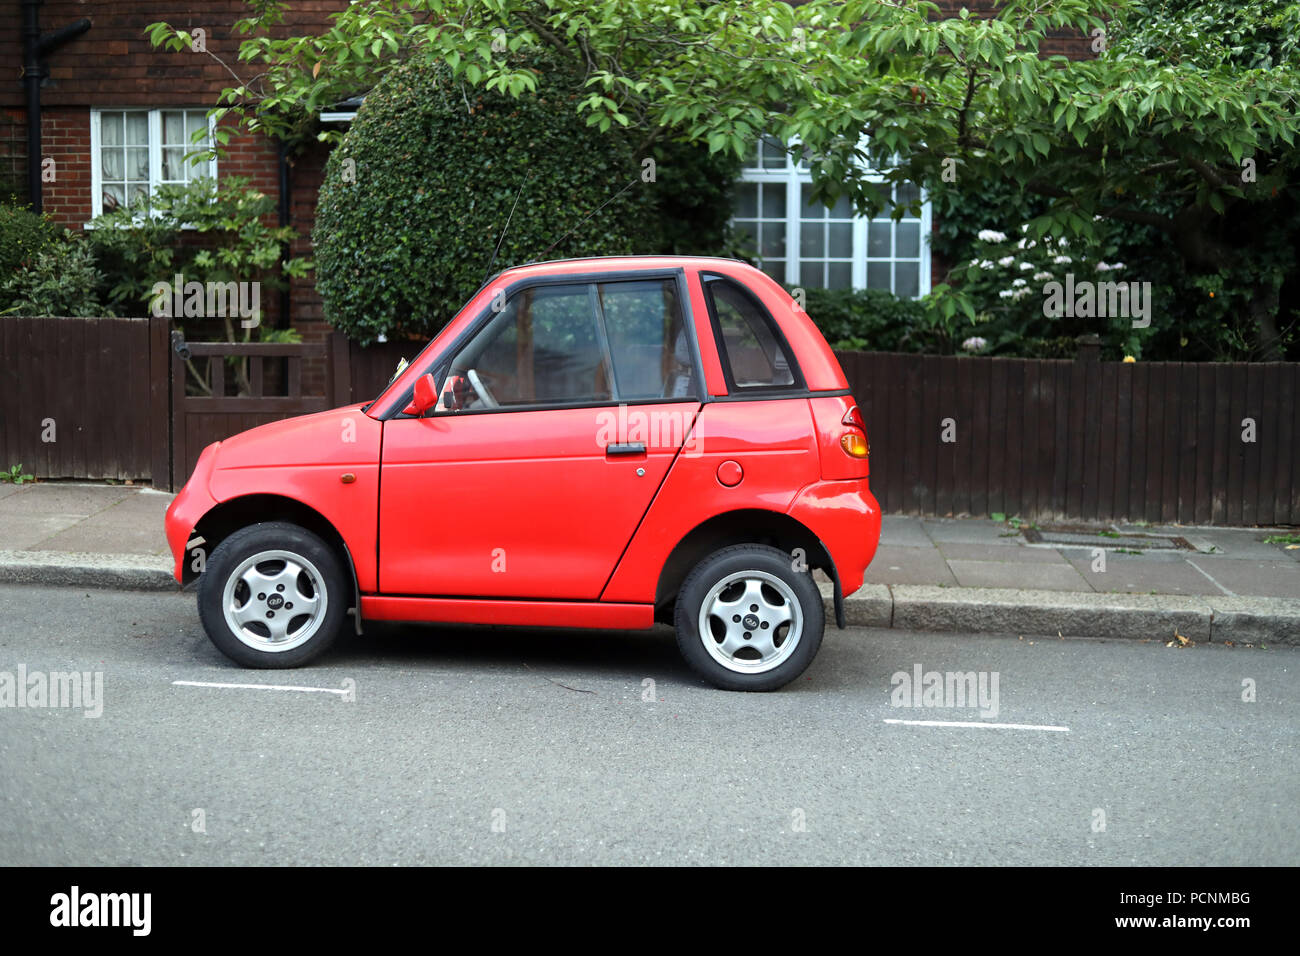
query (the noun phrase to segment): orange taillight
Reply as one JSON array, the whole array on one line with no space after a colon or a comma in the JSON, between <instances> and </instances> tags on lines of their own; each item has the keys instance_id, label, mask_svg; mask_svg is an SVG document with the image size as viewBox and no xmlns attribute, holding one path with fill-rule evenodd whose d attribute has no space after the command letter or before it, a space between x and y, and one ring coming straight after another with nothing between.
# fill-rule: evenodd
<instances>
[{"instance_id":1,"label":"orange taillight","mask_svg":"<svg viewBox=\"0 0 1300 956\"><path fill-rule=\"evenodd\" d=\"M845 453L854 458L866 458L869 453L869 446L865 435L857 432L848 432L841 437L840 443Z\"/></svg>"}]
</instances>

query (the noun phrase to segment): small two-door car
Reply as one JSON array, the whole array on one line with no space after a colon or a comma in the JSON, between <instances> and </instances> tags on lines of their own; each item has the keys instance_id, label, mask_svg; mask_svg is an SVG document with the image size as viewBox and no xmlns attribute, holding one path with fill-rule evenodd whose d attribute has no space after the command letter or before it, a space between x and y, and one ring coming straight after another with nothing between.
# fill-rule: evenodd
<instances>
[{"instance_id":1,"label":"small two-door car","mask_svg":"<svg viewBox=\"0 0 1300 956\"><path fill-rule=\"evenodd\" d=\"M178 582L198 581L199 616L213 643L232 660L249 667L298 667L327 648L343 628L379 620L623 629L673 623L683 657L704 679L729 690L771 690L801 675L820 647L826 615L814 568L829 576L838 624L843 627L843 596L859 588L878 543L881 513L868 487L868 447L863 420L835 356L812 321L781 286L757 269L735 260L687 257L612 257L533 263L496 274L374 401L263 425L207 447L165 517Z\"/></svg>"}]
</instances>

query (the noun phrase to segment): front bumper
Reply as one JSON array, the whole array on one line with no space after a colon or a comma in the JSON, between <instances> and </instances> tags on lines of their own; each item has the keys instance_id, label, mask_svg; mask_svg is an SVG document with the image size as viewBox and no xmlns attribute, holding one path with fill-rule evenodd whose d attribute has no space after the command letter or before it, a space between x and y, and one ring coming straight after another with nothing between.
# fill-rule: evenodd
<instances>
[{"instance_id":1,"label":"front bumper","mask_svg":"<svg viewBox=\"0 0 1300 956\"><path fill-rule=\"evenodd\" d=\"M194 472L168 508L165 517L165 532L169 547L174 559L174 577L178 583L184 583L184 569L187 552L186 546L200 519L217 503L209 491L209 481L217 449L221 443L213 443L203 450L197 462Z\"/></svg>"}]
</instances>

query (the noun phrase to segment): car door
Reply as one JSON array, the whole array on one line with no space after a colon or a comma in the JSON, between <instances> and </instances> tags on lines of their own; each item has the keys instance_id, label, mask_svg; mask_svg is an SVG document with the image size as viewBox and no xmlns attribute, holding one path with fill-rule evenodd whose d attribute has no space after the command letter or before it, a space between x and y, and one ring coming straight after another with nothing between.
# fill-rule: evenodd
<instances>
[{"instance_id":1,"label":"car door","mask_svg":"<svg viewBox=\"0 0 1300 956\"><path fill-rule=\"evenodd\" d=\"M422 417L399 416L385 423L381 469L379 587L386 594L581 600L597 599L689 433L700 408L698 358L686 316L680 275L573 282L545 282L514 289L501 308L484 313L475 329L434 370L440 397L436 408Z\"/></svg>"}]
</instances>

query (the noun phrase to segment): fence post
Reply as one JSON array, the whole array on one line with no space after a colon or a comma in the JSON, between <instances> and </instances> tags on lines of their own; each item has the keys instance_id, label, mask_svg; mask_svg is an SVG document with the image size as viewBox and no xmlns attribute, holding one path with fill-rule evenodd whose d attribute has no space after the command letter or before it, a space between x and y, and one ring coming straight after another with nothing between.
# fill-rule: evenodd
<instances>
[{"instance_id":1,"label":"fence post","mask_svg":"<svg viewBox=\"0 0 1300 956\"><path fill-rule=\"evenodd\" d=\"M150 406L148 411L151 439L151 483L155 489L174 491L171 469L172 461L172 368L168 318L151 315L148 319L148 334L147 338Z\"/></svg>"},{"instance_id":2,"label":"fence post","mask_svg":"<svg viewBox=\"0 0 1300 956\"><path fill-rule=\"evenodd\" d=\"M353 401L352 394L350 355L350 348L348 340L342 332L332 331L328 339L328 385L331 403L335 407L346 405Z\"/></svg>"}]
</instances>

